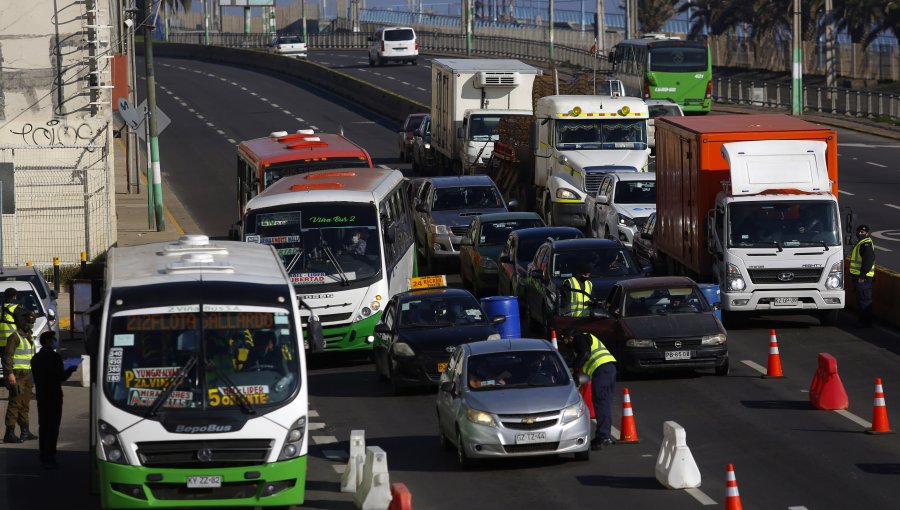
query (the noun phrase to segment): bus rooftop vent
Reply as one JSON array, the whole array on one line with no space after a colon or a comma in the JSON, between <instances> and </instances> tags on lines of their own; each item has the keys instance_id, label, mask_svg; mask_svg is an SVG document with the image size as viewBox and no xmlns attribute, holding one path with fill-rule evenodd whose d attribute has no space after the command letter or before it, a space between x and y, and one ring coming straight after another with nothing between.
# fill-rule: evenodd
<instances>
[{"instance_id":1,"label":"bus rooftop vent","mask_svg":"<svg viewBox=\"0 0 900 510\"><path fill-rule=\"evenodd\" d=\"M183 255L179 260L169 263L166 267L167 273L203 272L230 273L234 273L234 267L228 262L223 260L217 261L212 253L189 253Z\"/></svg>"},{"instance_id":2,"label":"bus rooftop vent","mask_svg":"<svg viewBox=\"0 0 900 510\"><path fill-rule=\"evenodd\" d=\"M216 245L211 245L209 241L209 237L205 235L184 235L179 238L177 242L169 244L165 250L165 255L181 255L187 253L206 253L211 255L216 254L224 255L228 253L226 249Z\"/></svg>"}]
</instances>

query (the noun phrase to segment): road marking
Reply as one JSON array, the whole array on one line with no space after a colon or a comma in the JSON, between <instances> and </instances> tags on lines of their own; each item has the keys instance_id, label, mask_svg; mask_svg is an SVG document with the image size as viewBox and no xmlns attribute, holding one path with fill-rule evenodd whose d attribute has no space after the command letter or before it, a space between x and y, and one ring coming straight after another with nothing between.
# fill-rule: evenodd
<instances>
[{"instance_id":1,"label":"road marking","mask_svg":"<svg viewBox=\"0 0 900 510\"><path fill-rule=\"evenodd\" d=\"M302 123L303 121L304 123L304 119L300 118L301 117L296 117L295 120Z\"/></svg>"},{"instance_id":2,"label":"road marking","mask_svg":"<svg viewBox=\"0 0 900 510\"><path fill-rule=\"evenodd\" d=\"M221 80L219 81L227 81L226 78L222 77L218 78Z\"/></svg>"},{"instance_id":3,"label":"road marking","mask_svg":"<svg viewBox=\"0 0 900 510\"><path fill-rule=\"evenodd\" d=\"M843 194L849 196L853 196L856 194L842 190L839 190L839 194Z\"/></svg>"},{"instance_id":4,"label":"road marking","mask_svg":"<svg viewBox=\"0 0 900 510\"><path fill-rule=\"evenodd\" d=\"M688 488L684 491L693 497L701 504L705 506L710 506L718 504L707 495L697 488Z\"/></svg>"},{"instance_id":5,"label":"road marking","mask_svg":"<svg viewBox=\"0 0 900 510\"><path fill-rule=\"evenodd\" d=\"M181 103L180 101L180 105L184 107L188 106L187 105L187 103L182 101Z\"/></svg>"},{"instance_id":6,"label":"road marking","mask_svg":"<svg viewBox=\"0 0 900 510\"><path fill-rule=\"evenodd\" d=\"M309 410L308 415L310 418L319 417L319 413L315 410Z\"/></svg>"},{"instance_id":7,"label":"road marking","mask_svg":"<svg viewBox=\"0 0 900 510\"><path fill-rule=\"evenodd\" d=\"M215 127L213 123L209 122L206 122L206 125L210 127Z\"/></svg>"},{"instance_id":8,"label":"road marking","mask_svg":"<svg viewBox=\"0 0 900 510\"><path fill-rule=\"evenodd\" d=\"M173 96L173 99L177 101L180 101L180 97L178 96Z\"/></svg>"},{"instance_id":9,"label":"road marking","mask_svg":"<svg viewBox=\"0 0 900 510\"><path fill-rule=\"evenodd\" d=\"M336 465L332 465L332 467L337 474L339 474L343 475L346 469L346 465L340 464L334 464Z\"/></svg>"},{"instance_id":10,"label":"road marking","mask_svg":"<svg viewBox=\"0 0 900 510\"><path fill-rule=\"evenodd\" d=\"M236 86L239 84L233 81L229 83L232 84L230 85Z\"/></svg>"},{"instance_id":11,"label":"road marking","mask_svg":"<svg viewBox=\"0 0 900 510\"><path fill-rule=\"evenodd\" d=\"M198 119L205 119L205 117L201 114L197 113L196 115Z\"/></svg>"},{"instance_id":12,"label":"road marking","mask_svg":"<svg viewBox=\"0 0 900 510\"><path fill-rule=\"evenodd\" d=\"M868 161L866 161L866 164L882 168L888 168L886 167L888 166L877 163Z\"/></svg>"},{"instance_id":13,"label":"road marking","mask_svg":"<svg viewBox=\"0 0 900 510\"><path fill-rule=\"evenodd\" d=\"M319 129L320 128L314 125L310 125L309 128L315 131L318 131Z\"/></svg>"},{"instance_id":14,"label":"road marking","mask_svg":"<svg viewBox=\"0 0 900 510\"><path fill-rule=\"evenodd\" d=\"M287 115L293 115L291 114L293 113L288 110L283 110L283 114L284 113Z\"/></svg>"},{"instance_id":15,"label":"road marking","mask_svg":"<svg viewBox=\"0 0 900 510\"><path fill-rule=\"evenodd\" d=\"M381 168L390 170L391 169L388 165L384 164L379 164L381 165L377 165Z\"/></svg>"},{"instance_id":16,"label":"road marking","mask_svg":"<svg viewBox=\"0 0 900 510\"><path fill-rule=\"evenodd\" d=\"M252 96L258 96L258 94L254 92L250 92Z\"/></svg>"},{"instance_id":17,"label":"road marking","mask_svg":"<svg viewBox=\"0 0 900 510\"><path fill-rule=\"evenodd\" d=\"M210 77L215 77L215 75L210 73L207 73L207 76Z\"/></svg>"},{"instance_id":18,"label":"road marking","mask_svg":"<svg viewBox=\"0 0 900 510\"><path fill-rule=\"evenodd\" d=\"M422 91L426 91L426 89L422 87L418 87L417 85L416 89Z\"/></svg>"},{"instance_id":19,"label":"road marking","mask_svg":"<svg viewBox=\"0 0 900 510\"><path fill-rule=\"evenodd\" d=\"M246 87L242 86L240 88L245 91L248 90Z\"/></svg>"},{"instance_id":20,"label":"road marking","mask_svg":"<svg viewBox=\"0 0 900 510\"><path fill-rule=\"evenodd\" d=\"M764 375L767 374L767 369L763 367L755 362L751 360L742 360L741 362L759 372Z\"/></svg>"},{"instance_id":21,"label":"road marking","mask_svg":"<svg viewBox=\"0 0 900 510\"><path fill-rule=\"evenodd\" d=\"M227 141L231 144L235 144L237 143L236 140L232 139L233 138L228 138Z\"/></svg>"},{"instance_id":22,"label":"road marking","mask_svg":"<svg viewBox=\"0 0 900 510\"><path fill-rule=\"evenodd\" d=\"M269 100L268 99L264 97L260 97L259 99L264 102L269 102Z\"/></svg>"},{"instance_id":23,"label":"road marking","mask_svg":"<svg viewBox=\"0 0 900 510\"><path fill-rule=\"evenodd\" d=\"M788 507L788 510L808 510L807 507L803 506L792 506Z\"/></svg>"},{"instance_id":24,"label":"road marking","mask_svg":"<svg viewBox=\"0 0 900 510\"><path fill-rule=\"evenodd\" d=\"M389 76L391 75L387 76L387 78L392 80L396 80L397 79L393 76Z\"/></svg>"},{"instance_id":25,"label":"road marking","mask_svg":"<svg viewBox=\"0 0 900 510\"><path fill-rule=\"evenodd\" d=\"M181 70L186 70L186 68L182 66L178 66L178 69Z\"/></svg>"},{"instance_id":26,"label":"road marking","mask_svg":"<svg viewBox=\"0 0 900 510\"><path fill-rule=\"evenodd\" d=\"M310 431L317 430L321 430L325 428L325 423L321 422L311 422L308 424L308 428Z\"/></svg>"},{"instance_id":27,"label":"road marking","mask_svg":"<svg viewBox=\"0 0 900 510\"><path fill-rule=\"evenodd\" d=\"M217 133L221 135L224 135L225 133L224 131L219 129L218 131L217 129Z\"/></svg>"},{"instance_id":28,"label":"road marking","mask_svg":"<svg viewBox=\"0 0 900 510\"><path fill-rule=\"evenodd\" d=\"M890 207L896 209L900 209L900 206L888 203L887 203L883 205Z\"/></svg>"},{"instance_id":29,"label":"road marking","mask_svg":"<svg viewBox=\"0 0 900 510\"><path fill-rule=\"evenodd\" d=\"M403 81L400 83L406 86L410 86L411 84L408 82Z\"/></svg>"},{"instance_id":30,"label":"road marking","mask_svg":"<svg viewBox=\"0 0 900 510\"><path fill-rule=\"evenodd\" d=\"M374 72L373 74L377 76L382 76L382 74L378 72Z\"/></svg>"},{"instance_id":31,"label":"road marking","mask_svg":"<svg viewBox=\"0 0 900 510\"><path fill-rule=\"evenodd\" d=\"M871 429L872 424L862 418L857 416L850 412L846 410L836 410L835 412L840 415L867 429Z\"/></svg>"},{"instance_id":32,"label":"road marking","mask_svg":"<svg viewBox=\"0 0 900 510\"><path fill-rule=\"evenodd\" d=\"M349 454L343 450L323 450L323 455L328 459L333 460L337 460L341 461L349 458Z\"/></svg>"},{"instance_id":33,"label":"road marking","mask_svg":"<svg viewBox=\"0 0 900 510\"><path fill-rule=\"evenodd\" d=\"M188 108L188 111L191 113L195 113L196 110L192 108Z\"/></svg>"},{"instance_id":34,"label":"road marking","mask_svg":"<svg viewBox=\"0 0 900 510\"><path fill-rule=\"evenodd\" d=\"M875 245L874 248L882 251L891 252L892 250L884 247Z\"/></svg>"},{"instance_id":35,"label":"road marking","mask_svg":"<svg viewBox=\"0 0 900 510\"><path fill-rule=\"evenodd\" d=\"M272 103L271 106L275 108L279 108L280 106L278 104Z\"/></svg>"},{"instance_id":36,"label":"road marking","mask_svg":"<svg viewBox=\"0 0 900 510\"><path fill-rule=\"evenodd\" d=\"M311 436L312 441L317 445L337 443L338 441L335 436Z\"/></svg>"},{"instance_id":37,"label":"road marking","mask_svg":"<svg viewBox=\"0 0 900 510\"><path fill-rule=\"evenodd\" d=\"M357 122L353 122L353 124L375 124L375 122L373 121L355 121Z\"/></svg>"}]
</instances>

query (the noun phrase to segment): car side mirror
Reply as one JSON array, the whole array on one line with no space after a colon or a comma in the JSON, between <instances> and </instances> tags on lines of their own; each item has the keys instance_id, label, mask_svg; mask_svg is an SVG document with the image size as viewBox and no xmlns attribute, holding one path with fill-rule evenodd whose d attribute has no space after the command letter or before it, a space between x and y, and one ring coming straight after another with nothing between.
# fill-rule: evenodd
<instances>
[{"instance_id":1,"label":"car side mirror","mask_svg":"<svg viewBox=\"0 0 900 510\"><path fill-rule=\"evenodd\" d=\"M443 392L452 393L450 394L455 393L455 382L451 381L446 381L440 384L440 390Z\"/></svg>"},{"instance_id":2,"label":"car side mirror","mask_svg":"<svg viewBox=\"0 0 900 510\"><path fill-rule=\"evenodd\" d=\"M607 310L603 308L594 308L591 312L591 318L596 319L608 319L612 318L612 314Z\"/></svg>"},{"instance_id":3,"label":"car side mirror","mask_svg":"<svg viewBox=\"0 0 900 510\"><path fill-rule=\"evenodd\" d=\"M418 212L427 212L426 204L421 202L420 202L416 204L415 209Z\"/></svg>"},{"instance_id":4,"label":"car side mirror","mask_svg":"<svg viewBox=\"0 0 900 510\"><path fill-rule=\"evenodd\" d=\"M461 247L462 246L473 246L474 244L472 239L468 237L463 237L460 242Z\"/></svg>"},{"instance_id":5,"label":"car side mirror","mask_svg":"<svg viewBox=\"0 0 900 510\"><path fill-rule=\"evenodd\" d=\"M590 382L590 378L587 374L580 372L576 375L576 386L580 387L585 385Z\"/></svg>"},{"instance_id":6,"label":"car side mirror","mask_svg":"<svg viewBox=\"0 0 900 510\"><path fill-rule=\"evenodd\" d=\"M456 137L459 138L463 138L464 136L464 130L462 127L458 127L456 131Z\"/></svg>"},{"instance_id":7,"label":"car side mirror","mask_svg":"<svg viewBox=\"0 0 900 510\"><path fill-rule=\"evenodd\" d=\"M326 344L320 320L315 316L311 316L306 325L306 330L309 349L311 353L317 353L325 351Z\"/></svg>"},{"instance_id":8,"label":"car side mirror","mask_svg":"<svg viewBox=\"0 0 900 510\"><path fill-rule=\"evenodd\" d=\"M507 255L501 255L498 260L502 264L512 264L512 262L509 256Z\"/></svg>"},{"instance_id":9,"label":"car side mirror","mask_svg":"<svg viewBox=\"0 0 900 510\"><path fill-rule=\"evenodd\" d=\"M505 322L506 322L507 317L504 315L499 315L501 316L496 316L492 317L491 322L494 325L499 325Z\"/></svg>"},{"instance_id":10,"label":"car side mirror","mask_svg":"<svg viewBox=\"0 0 900 510\"><path fill-rule=\"evenodd\" d=\"M598 195L596 199L597 204L606 205L608 204L608 197L604 195Z\"/></svg>"},{"instance_id":11,"label":"car side mirror","mask_svg":"<svg viewBox=\"0 0 900 510\"><path fill-rule=\"evenodd\" d=\"M47 312L47 314L48 320L53 321L56 319L56 313L53 309L49 309Z\"/></svg>"},{"instance_id":12,"label":"car side mirror","mask_svg":"<svg viewBox=\"0 0 900 510\"><path fill-rule=\"evenodd\" d=\"M387 325L383 323L377 323L374 329L374 333L387 335L391 333L391 328Z\"/></svg>"},{"instance_id":13,"label":"car side mirror","mask_svg":"<svg viewBox=\"0 0 900 510\"><path fill-rule=\"evenodd\" d=\"M58 299L58 295L55 289L51 289L49 292L49 296L51 300L55 300Z\"/></svg>"},{"instance_id":14,"label":"car side mirror","mask_svg":"<svg viewBox=\"0 0 900 510\"><path fill-rule=\"evenodd\" d=\"M515 209L519 207L519 203L518 200L514 199L510 199L507 204L507 207L511 209Z\"/></svg>"},{"instance_id":15,"label":"car side mirror","mask_svg":"<svg viewBox=\"0 0 900 510\"><path fill-rule=\"evenodd\" d=\"M641 232L640 234L640 238L645 240L652 241L654 237L652 233L645 232Z\"/></svg>"}]
</instances>

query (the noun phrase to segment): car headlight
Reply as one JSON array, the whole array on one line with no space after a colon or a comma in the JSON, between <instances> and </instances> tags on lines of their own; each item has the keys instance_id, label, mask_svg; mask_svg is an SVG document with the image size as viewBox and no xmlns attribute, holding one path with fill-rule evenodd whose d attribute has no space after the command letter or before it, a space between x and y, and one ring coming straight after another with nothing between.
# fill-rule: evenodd
<instances>
[{"instance_id":1,"label":"car headlight","mask_svg":"<svg viewBox=\"0 0 900 510\"><path fill-rule=\"evenodd\" d=\"M394 344L393 351L395 356L406 357L414 357L415 353L409 344L402 342L398 342Z\"/></svg>"},{"instance_id":2,"label":"car headlight","mask_svg":"<svg viewBox=\"0 0 900 510\"><path fill-rule=\"evenodd\" d=\"M655 341L648 339L635 339L631 338L625 342L626 347L639 348L655 348Z\"/></svg>"},{"instance_id":3,"label":"car headlight","mask_svg":"<svg viewBox=\"0 0 900 510\"><path fill-rule=\"evenodd\" d=\"M579 401L578 403L568 406L564 409L562 413L561 424L565 425L566 424L578 419L584 414L584 401Z\"/></svg>"},{"instance_id":4,"label":"car headlight","mask_svg":"<svg viewBox=\"0 0 900 510\"><path fill-rule=\"evenodd\" d=\"M578 199L576 192L568 189L563 188L559 188L556 192L556 198L559 199L569 200Z\"/></svg>"},{"instance_id":5,"label":"car headlight","mask_svg":"<svg viewBox=\"0 0 900 510\"><path fill-rule=\"evenodd\" d=\"M715 335L707 335L702 337L701 342L702 345L723 345L726 341L726 334L717 334Z\"/></svg>"},{"instance_id":6,"label":"car headlight","mask_svg":"<svg viewBox=\"0 0 900 510\"><path fill-rule=\"evenodd\" d=\"M99 438L106 460L113 463L123 464L127 464L123 449L118 438L118 431L103 420L98 420Z\"/></svg>"},{"instance_id":7,"label":"car headlight","mask_svg":"<svg viewBox=\"0 0 900 510\"><path fill-rule=\"evenodd\" d=\"M285 443L279 456L278 461L285 460L297 457L300 453L302 446L306 428L306 417L301 417L291 426L286 436Z\"/></svg>"},{"instance_id":8,"label":"car headlight","mask_svg":"<svg viewBox=\"0 0 900 510\"><path fill-rule=\"evenodd\" d=\"M499 333L495 333L490 335L485 339L488 340L501 340L502 338L500 334Z\"/></svg>"},{"instance_id":9,"label":"car headlight","mask_svg":"<svg viewBox=\"0 0 900 510\"><path fill-rule=\"evenodd\" d=\"M631 227L635 226L635 223L633 219L629 217L622 214L618 214L618 224L624 226Z\"/></svg>"},{"instance_id":10,"label":"car headlight","mask_svg":"<svg viewBox=\"0 0 900 510\"><path fill-rule=\"evenodd\" d=\"M485 269L497 269L497 262L492 259L488 257L481 257L479 261L479 266Z\"/></svg>"},{"instance_id":11,"label":"car headlight","mask_svg":"<svg viewBox=\"0 0 900 510\"><path fill-rule=\"evenodd\" d=\"M447 226L445 225L431 225L431 230L433 234L442 235L447 235L449 234L449 230Z\"/></svg>"},{"instance_id":12,"label":"car headlight","mask_svg":"<svg viewBox=\"0 0 900 510\"><path fill-rule=\"evenodd\" d=\"M839 261L834 263L832 267L826 280L826 288L831 289L839 289L843 288L843 261Z\"/></svg>"},{"instance_id":13,"label":"car headlight","mask_svg":"<svg viewBox=\"0 0 900 510\"><path fill-rule=\"evenodd\" d=\"M491 414L482 411L471 409L467 409L467 417L469 421L476 424L481 425L492 427L496 427L497 425Z\"/></svg>"},{"instance_id":14,"label":"car headlight","mask_svg":"<svg viewBox=\"0 0 900 510\"><path fill-rule=\"evenodd\" d=\"M727 267L726 282L727 290L734 291L743 291L746 287L745 281L738 267L728 262Z\"/></svg>"},{"instance_id":15,"label":"car headlight","mask_svg":"<svg viewBox=\"0 0 900 510\"><path fill-rule=\"evenodd\" d=\"M431 148L430 143L425 143L424 146L425 149L427 150Z\"/></svg>"}]
</instances>

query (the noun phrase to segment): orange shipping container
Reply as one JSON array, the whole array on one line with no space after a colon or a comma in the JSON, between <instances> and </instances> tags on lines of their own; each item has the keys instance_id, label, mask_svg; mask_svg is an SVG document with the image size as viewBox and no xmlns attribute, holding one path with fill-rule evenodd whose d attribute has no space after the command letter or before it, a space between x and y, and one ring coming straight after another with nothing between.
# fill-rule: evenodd
<instances>
[{"instance_id":1,"label":"orange shipping container","mask_svg":"<svg viewBox=\"0 0 900 510\"><path fill-rule=\"evenodd\" d=\"M711 275L712 264L711 255L707 252L705 225L707 213L714 208L717 194L723 190L722 182L730 180L729 166L721 151L722 143L767 140L799 140L822 141L827 143L826 158L829 177L832 182L832 193L837 196L838 185L837 164L837 136L834 130L793 117L781 114L767 115L716 115L701 117L661 117L656 120L657 220L655 239L659 251L667 257L687 268L695 277Z\"/></svg>"}]
</instances>

